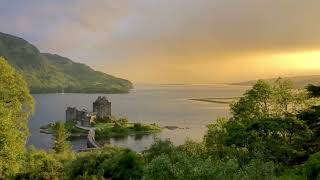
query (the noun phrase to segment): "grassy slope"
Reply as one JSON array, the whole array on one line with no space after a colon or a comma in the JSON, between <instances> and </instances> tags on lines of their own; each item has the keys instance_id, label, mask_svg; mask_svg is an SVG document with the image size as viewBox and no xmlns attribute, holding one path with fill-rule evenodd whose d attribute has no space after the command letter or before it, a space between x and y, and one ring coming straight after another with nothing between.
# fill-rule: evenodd
<instances>
[{"instance_id":1,"label":"grassy slope","mask_svg":"<svg viewBox=\"0 0 320 180\"><path fill-rule=\"evenodd\" d=\"M69 59L62 56L45 53L43 55L48 59L50 63L56 67L59 71L68 76L73 78L76 82L80 82L76 86L72 87L67 87L65 91L74 92L82 92L97 93L112 92L125 93L129 91L132 87L132 85L130 81L112 76L98 71L95 71L88 66L80 63L76 63Z\"/></svg>"},{"instance_id":2,"label":"grassy slope","mask_svg":"<svg viewBox=\"0 0 320 180\"><path fill-rule=\"evenodd\" d=\"M29 85L29 87L32 93L50 93L61 92L63 88L65 92L94 93L126 93L133 87L130 81L118 78L101 72L95 71L88 66L78 63L76 63L69 59L56 55L45 53L41 53L35 46L20 38L8 34L0 33L0 56L4 56L12 66L16 68L25 78Z\"/></svg>"}]
</instances>

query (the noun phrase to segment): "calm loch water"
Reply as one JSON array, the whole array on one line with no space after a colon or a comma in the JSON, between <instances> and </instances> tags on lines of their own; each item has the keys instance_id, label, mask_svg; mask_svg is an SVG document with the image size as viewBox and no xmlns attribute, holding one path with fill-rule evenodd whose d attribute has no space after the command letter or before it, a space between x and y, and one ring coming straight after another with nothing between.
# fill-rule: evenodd
<instances>
[{"instance_id":1,"label":"calm loch water","mask_svg":"<svg viewBox=\"0 0 320 180\"><path fill-rule=\"evenodd\" d=\"M194 98L219 97L232 97L241 96L249 87L224 85L136 85L135 89L129 94L34 94L36 105L36 109L34 114L29 121L30 136L28 140L27 146L32 145L39 149L51 149L51 135L43 134L39 133L39 127L54 121L65 121L65 111L68 106L76 107L80 109L84 108L90 111L92 110L92 103L99 96L106 96L112 103L112 113L116 116L127 117L131 122L156 123L162 126L177 126L186 129L180 129L172 130L164 129L160 134L138 137L131 136L121 139L110 139L111 144L130 148L137 151L141 151L147 148L154 142L154 138L169 139L177 145L182 144L187 137L199 141L201 141L206 131L206 125L214 120L218 117L229 115L229 107L225 104L220 104L192 101L187 99ZM73 149L77 149L86 147L86 141L83 139L79 139L72 142Z\"/></svg>"}]
</instances>

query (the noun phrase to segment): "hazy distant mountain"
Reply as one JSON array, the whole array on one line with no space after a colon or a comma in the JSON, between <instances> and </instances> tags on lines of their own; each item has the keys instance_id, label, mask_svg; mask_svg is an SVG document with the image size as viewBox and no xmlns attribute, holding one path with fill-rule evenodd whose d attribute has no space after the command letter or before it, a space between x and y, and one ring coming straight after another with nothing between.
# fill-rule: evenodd
<instances>
[{"instance_id":1,"label":"hazy distant mountain","mask_svg":"<svg viewBox=\"0 0 320 180\"><path fill-rule=\"evenodd\" d=\"M6 57L4 58L23 75L28 83L32 93L51 93L60 92L91 93L126 93L132 88L132 84L130 81L112 76L92 69L87 65L74 62L67 58L47 53L40 53L38 49L33 45L21 38L6 34L0 32L0 56Z\"/></svg>"},{"instance_id":2,"label":"hazy distant mountain","mask_svg":"<svg viewBox=\"0 0 320 180\"><path fill-rule=\"evenodd\" d=\"M288 79L288 80L292 81L294 88L303 88L310 84L319 85L320 85L320 75L314 75L310 76L304 76L288 77L284 77L284 79ZM231 83L234 85L250 85L248 86L254 85L257 81L258 80L254 80L250 81L235 83ZM278 78L274 78L270 79L262 79L268 82L273 82Z\"/></svg>"}]
</instances>

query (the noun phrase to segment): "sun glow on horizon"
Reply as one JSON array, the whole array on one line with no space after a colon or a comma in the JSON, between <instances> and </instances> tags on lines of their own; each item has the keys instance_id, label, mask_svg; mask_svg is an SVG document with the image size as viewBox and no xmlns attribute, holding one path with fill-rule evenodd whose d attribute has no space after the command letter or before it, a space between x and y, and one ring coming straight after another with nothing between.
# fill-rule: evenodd
<instances>
[{"instance_id":1,"label":"sun glow on horizon","mask_svg":"<svg viewBox=\"0 0 320 180\"><path fill-rule=\"evenodd\" d=\"M274 63L278 65L282 65L286 67L291 69L306 70L306 71L311 70L320 70L320 51L307 51L303 52L297 52L281 54L276 54L271 56L270 59L270 60L274 61Z\"/></svg>"},{"instance_id":2,"label":"sun glow on horizon","mask_svg":"<svg viewBox=\"0 0 320 180\"><path fill-rule=\"evenodd\" d=\"M219 61L220 63L213 61L208 60L207 63L194 63L189 66L186 64L183 66L187 66L189 71L199 76L200 81L204 79L207 80L204 82L233 82L256 79L259 78L263 79L264 78L284 77L306 75L316 75L320 74L320 51L294 51L296 52L276 53L254 53L242 56L241 55L227 58L223 62ZM211 57L206 57L209 59ZM241 63L239 64L239 60Z\"/></svg>"}]
</instances>

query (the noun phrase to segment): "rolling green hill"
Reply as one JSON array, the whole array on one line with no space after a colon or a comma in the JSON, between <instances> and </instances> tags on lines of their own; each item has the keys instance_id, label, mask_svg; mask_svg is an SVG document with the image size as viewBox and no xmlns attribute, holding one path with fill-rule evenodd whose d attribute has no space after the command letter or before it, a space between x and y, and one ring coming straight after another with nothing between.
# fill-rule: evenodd
<instances>
[{"instance_id":1,"label":"rolling green hill","mask_svg":"<svg viewBox=\"0 0 320 180\"><path fill-rule=\"evenodd\" d=\"M320 85L320 75L313 75L311 76L302 76L288 77L284 77L284 79L288 79L288 80L292 81L294 89L295 88L303 88L310 84L319 85ZM232 83L232 85L246 85L250 86L254 85L257 81L258 80L252 80L254 81L249 81L236 83ZM278 78L274 78L270 79L262 79L270 83L272 83Z\"/></svg>"},{"instance_id":2,"label":"rolling green hill","mask_svg":"<svg viewBox=\"0 0 320 180\"><path fill-rule=\"evenodd\" d=\"M35 46L20 38L8 34L0 33L0 56L2 56L23 75L27 82L32 93L55 93L59 92L74 93L128 93L132 88L132 84L130 81L112 76L92 69L87 65L75 62L67 58L47 53L41 53Z\"/></svg>"}]
</instances>

